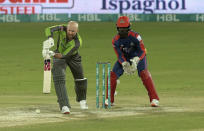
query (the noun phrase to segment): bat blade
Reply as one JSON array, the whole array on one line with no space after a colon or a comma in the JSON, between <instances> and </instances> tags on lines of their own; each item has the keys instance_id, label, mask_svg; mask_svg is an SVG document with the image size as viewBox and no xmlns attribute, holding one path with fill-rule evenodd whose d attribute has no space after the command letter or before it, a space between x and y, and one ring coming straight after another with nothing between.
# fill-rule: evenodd
<instances>
[{"instance_id":1,"label":"bat blade","mask_svg":"<svg viewBox=\"0 0 204 131\"><path fill-rule=\"evenodd\" d=\"M51 92L51 59L45 59L44 62L44 72L43 87L43 93L47 94Z\"/></svg>"}]
</instances>

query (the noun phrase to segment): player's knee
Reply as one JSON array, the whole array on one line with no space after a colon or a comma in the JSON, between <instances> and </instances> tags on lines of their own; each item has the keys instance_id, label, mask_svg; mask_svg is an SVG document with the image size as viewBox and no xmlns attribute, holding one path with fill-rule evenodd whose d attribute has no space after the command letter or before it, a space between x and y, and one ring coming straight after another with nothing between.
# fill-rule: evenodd
<instances>
[{"instance_id":1,"label":"player's knee","mask_svg":"<svg viewBox=\"0 0 204 131\"><path fill-rule=\"evenodd\" d=\"M111 88L113 88L114 89L117 84L117 76L115 72L111 71Z\"/></svg>"},{"instance_id":2,"label":"player's knee","mask_svg":"<svg viewBox=\"0 0 204 131\"><path fill-rule=\"evenodd\" d=\"M115 72L111 71L111 80L117 80L117 76Z\"/></svg>"},{"instance_id":3,"label":"player's knee","mask_svg":"<svg viewBox=\"0 0 204 131\"><path fill-rule=\"evenodd\" d=\"M53 67L51 71L52 71L53 76L65 76L66 74L66 70L62 68L54 67Z\"/></svg>"},{"instance_id":4,"label":"player's knee","mask_svg":"<svg viewBox=\"0 0 204 131\"><path fill-rule=\"evenodd\" d=\"M87 88L87 78L82 78L84 79L75 79L75 86L81 88Z\"/></svg>"},{"instance_id":5,"label":"player's knee","mask_svg":"<svg viewBox=\"0 0 204 131\"><path fill-rule=\"evenodd\" d=\"M76 97L76 101L78 101L78 102L82 100L86 100L87 85L87 78L82 78L84 79L75 79L75 87Z\"/></svg>"},{"instance_id":6,"label":"player's knee","mask_svg":"<svg viewBox=\"0 0 204 131\"><path fill-rule=\"evenodd\" d=\"M140 77L145 80L146 78L147 80L150 76L151 78L151 76L150 72L146 69L144 71L143 69L140 73Z\"/></svg>"}]
</instances>

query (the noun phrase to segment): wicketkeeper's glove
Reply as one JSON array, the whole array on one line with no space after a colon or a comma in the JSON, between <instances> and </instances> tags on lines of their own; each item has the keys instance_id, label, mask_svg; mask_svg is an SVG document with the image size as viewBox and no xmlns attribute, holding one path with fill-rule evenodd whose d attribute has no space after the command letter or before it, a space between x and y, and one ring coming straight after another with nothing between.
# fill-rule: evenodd
<instances>
[{"instance_id":1,"label":"wicketkeeper's glove","mask_svg":"<svg viewBox=\"0 0 204 131\"><path fill-rule=\"evenodd\" d=\"M129 60L132 62L132 68L133 70L137 70L137 66L140 60L140 58L139 57L135 57Z\"/></svg>"},{"instance_id":2,"label":"wicketkeeper's glove","mask_svg":"<svg viewBox=\"0 0 204 131\"><path fill-rule=\"evenodd\" d=\"M126 61L122 63L122 68L123 66L124 73L130 75L128 74L132 74L132 72L131 67L129 62Z\"/></svg>"}]
</instances>

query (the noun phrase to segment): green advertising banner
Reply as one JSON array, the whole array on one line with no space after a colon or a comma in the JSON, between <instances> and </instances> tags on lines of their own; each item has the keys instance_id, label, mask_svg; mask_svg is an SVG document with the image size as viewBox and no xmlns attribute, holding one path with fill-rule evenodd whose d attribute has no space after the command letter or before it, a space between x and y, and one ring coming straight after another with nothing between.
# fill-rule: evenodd
<instances>
[{"instance_id":1,"label":"green advertising banner","mask_svg":"<svg viewBox=\"0 0 204 131\"><path fill-rule=\"evenodd\" d=\"M82 22L92 22L111 21L116 21L119 16L121 16L121 14L37 14L33 15L0 15L0 20L1 24L3 22L66 22L72 20ZM146 22L150 21L151 22L204 22L204 14L122 14L128 16L130 19L130 21Z\"/></svg>"}]
</instances>

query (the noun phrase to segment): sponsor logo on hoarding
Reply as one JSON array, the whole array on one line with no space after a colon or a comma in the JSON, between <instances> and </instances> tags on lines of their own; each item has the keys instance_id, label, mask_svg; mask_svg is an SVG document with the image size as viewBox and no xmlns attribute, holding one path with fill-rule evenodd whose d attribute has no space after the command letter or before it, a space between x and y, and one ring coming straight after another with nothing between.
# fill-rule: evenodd
<instances>
[{"instance_id":1,"label":"sponsor logo on hoarding","mask_svg":"<svg viewBox=\"0 0 204 131\"><path fill-rule=\"evenodd\" d=\"M139 12L151 14L155 13L158 11L177 11L177 10L181 11L181 10L185 11L186 9L186 0L102 0L102 10L106 10L113 11L118 10L118 14L119 12L121 14L126 13L131 10L131 11L135 11L135 13Z\"/></svg>"},{"instance_id":2,"label":"sponsor logo on hoarding","mask_svg":"<svg viewBox=\"0 0 204 131\"><path fill-rule=\"evenodd\" d=\"M51 10L56 9L54 10L66 9L70 9L74 7L74 0L0 0L0 14L39 14L43 13L43 10Z\"/></svg>"}]
</instances>

